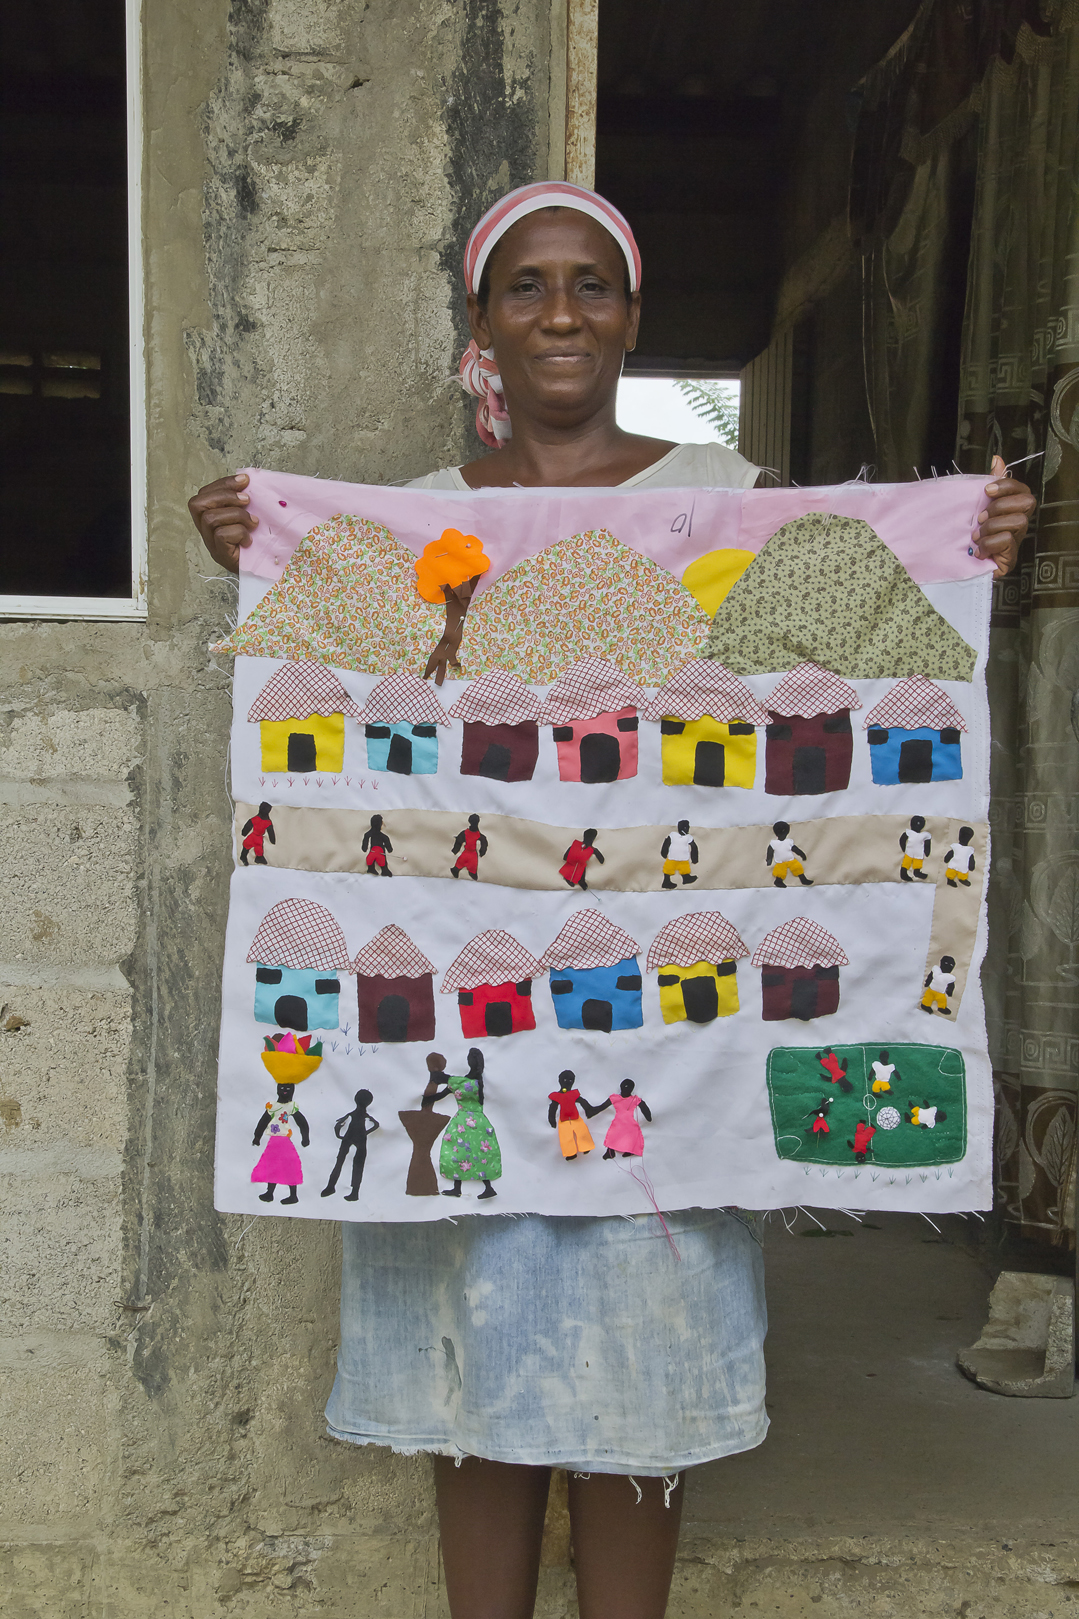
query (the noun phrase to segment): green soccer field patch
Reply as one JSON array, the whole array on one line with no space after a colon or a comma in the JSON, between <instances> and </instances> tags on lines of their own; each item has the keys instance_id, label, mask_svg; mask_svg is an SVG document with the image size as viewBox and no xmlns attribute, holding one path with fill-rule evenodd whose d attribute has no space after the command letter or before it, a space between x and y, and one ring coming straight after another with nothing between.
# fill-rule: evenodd
<instances>
[{"instance_id":1,"label":"green soccer field patch","mask_svg":"<svg viewBox=\"0 0 1079 1619\"><path fill-rule=\"evenodd\" d=\"M869 1042L857 1045L774 1048L768 1057L767 1082L776 1150L779 1157L809 1164L860 1166L850 1143L854 1143L859 1122L876 1130L865 1149L865 1167L923 1167L958 1162L966 1151L966 1073L962 1055L952 1047ZM884 1048L895 1067L891 1091L873 1094L873 1063ZM840 1063L846 1061L849 1092L832 1082L819 1056L830 1048ZM907 1122L911 1107L936 1109L933 1128ZM827 1130L813 1131L814 1113L825 1101L830 1102L825 1118Z\"/></svg>"}]
</instances>

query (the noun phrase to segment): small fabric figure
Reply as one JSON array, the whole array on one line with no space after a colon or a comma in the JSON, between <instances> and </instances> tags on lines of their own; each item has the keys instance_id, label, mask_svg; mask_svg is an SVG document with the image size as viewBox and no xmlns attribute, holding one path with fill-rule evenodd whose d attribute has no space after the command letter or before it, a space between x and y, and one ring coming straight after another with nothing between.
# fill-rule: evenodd
<instances>
[{"instance_id":1,"label":"small fabric figure","mask_svg":"<svg viewBox=\"0 0 1079 1619\"><path fill-rule=\"evenodd\" d=\"M350 1191L345 1196L344 1201L357 1201L366 1161L367 1137L380 1127L380 1123L367 1113L367 1107L373 1100L373 1094L365 1088L355 1094L355 1109L337 1120L334 1127L334 1133L341 1143L335 1164L326 1184L320 1195L326 1197L333 1195L349 1151L354 1151Z\"/></svg>"},{"instance_id":2,"label":"small fabric figure","mask_svg":"<svg viewBox=\"0 0 1079 1619\"><path fill-rule=\"evenodd\" d=\"M585 874L588 863L594 856L602 866L605 856L593 845L598 830L591 828L583 831L581 839L575 839L564 853L564 863L560 869L560 874L570 887L577 886L586 891L588 887Z\"/></svg>"},{"instance_id":3,"label":"small fabric figure","mask_svg":"<svg viewBox=\"0 0 1079 1619\"><path fill-rule=\"evenodd\" d=\"M922 869L925 860L931 852L931 835L925 831L925 818L919 815L911 816L909 828L900 835L899 845L903 854L900 871L900 879L909 883L915 879L927 880L927 873Z\"/></svg>"},{"instance_id":4,"label":"small fabric figure","mask_svg":"<svg viewBox=\"0 0 1079 1619\"><path fill-rule=\"evenodd\" d=\"M934 1129L938 1123L944 1122L947 1117L946 1112L940 1108L923 1103L919 1106L912 1106L905 1116L908 1123L920 1128Z\"/></svg>"},{"instance_id":5,"label":"small fabric figure","mask_svg":"<svg viewBox=\"0 0 1079 1619\"><path fill-rule=\"evenodd\" d=\"M477 1047L468 1051L468 1074L465 1078L432 1073L432 1080L445 1079L445 1087L430 1093L434 1102L451 1091L457 1103L457 1109L443 1135L440 1151L440 1173L454 1184L441 1195L449 1197L461 1197L462 1180L481 1180L484 1188L477 1200L493 1199L497 1194L492 1184L502 1173L501 1152L493 1126L483 1110L484 1096L484 1055Z\"/></svg>"},{"instance_id":6,"label":"small fabric figure","mask_svg":"<svg viewBox=\"0 0 1079 1619\"><path fill-rule=\"evenodd\" d=\"M807 857L804 851L791 840L789 823L778 821L773 824L773 840L769 843L766 855L766 865L772 869L774 887L786 888L785 880L788 875L797 876L801 885L811 887L812 881L805 873L803 863Z\"/></svg>"},{"instance_id":7,"label":"small fabric figure","mask_svg":"<svg viewBox=\"0 0 1079 1619\"><path fill-rule=\"evenodd\" d=\"M861 1164L865 1164L867 1154L871 1147L871 1142L877 1128L862 1121L858 1121L855 1128L855 1137L853 1143L848 1139L847 1144L854 1154L856 1161Z\"/></svg>"},{"instance_id":8,"label":"small fabric figure","mask_svg":"<svg viewBox=\"0 0 1079 1619\"><path fill-rule=\"evenodd\" d=\"M947 1017L952 1013L948 1001L955 989L954 971L955 965L954 958L946 955L941 957L939 965L932 968L926 978L924 991L920 1004L922 1010L932 1016L934 1009Z\"/></svg>"},{"instance_id":9,"label":"small fabric figure","mask_svg":"<svg viewBox=\"0 0 1079 1619\"><path fill-rule=\"evenodd\" d=\"M887 1093L891 1091L893 1078L898 1082L901 1078L894 1064L890 1062L888 1050L881 1049L879 1053L879 1059L873 1062L871 1066L874 1077L872 1082L871 1089L874 1094Z\"/></svg>"},{"instance_id":10,"label":"small fabric figure","mask_svg":"<svg viewBox=\"0 0 1079 1619\"><path fill-rule=\"evenodd\" d=\"M559 1090L549 1093L548 1121L551 1128L557 1128L559 1143L564 1159L568 1161L594 1150L594 1141L578 1110L578 1102L590 1118L600 1109L591 1106L574 1085L574 1071L566 1070L558 1075Z\"/></svg>"},{"instance_id":11,"label":"small fabric figure","mask_svg":"<svg viewBox=\"0 0 1079 1619\"><path fill-rule=\"evenodd\" d=\"M486 855L489 846L487 837L479 830L480 815L473 814L468 817L468 826L458 834L452 847L452 853L459 857L450 869L451 877L458 878L461 870L466 870L473 881L478 881L478 860Z\"/></svg>"},{"instance_id":12,"label":"small fabric figure","mask_svg":"<svg viewBox=\"0 0 1079 1619\"><path fill-rule=\"evenodd\" d=\"M816 1136L831 1133L827 1121L827 1114L832 1104L833 1098L822 1098L818 1106L805 1115L813 1120L811 1127L804 1132L808 1135Z\"/></svg>"},{"instance_id":13,"label":"small fabric figure","mask_svg":"<svg viewBox=\"0 0 1079 1619\"><path fill-rule=\"evenodd\" d=\"M243 841L240 856L241 863L247 867L249 855L253 854L255 863L265 865L267 861L264 852L264 844L267 837L272 846L277 842L271 818L271 805L267 802L261 802L256 815L247 820L241 830Z\"/></svg>"},{"instance_id":14,"label":"small fabric figure","mask_svg":"<svg viewBox=\"0 0 1079 1619\"><path fill-rule=\"evenodd\" d=\"M382 830L383 818L380 814L373 814L370 819L370 825L362 840L361 850L366 856L366 867L368 874L392 877L386 858L387 854L393 852L393 846L387 834Z\"/></svg>"},{"instance_id":15,"label":"small fabric figure","mask_svg":"<svg viewBox=\"0 0 1079 1619\"><path fill-rule=\"evenodd\" d=\"M621 1082L619 1093L610 1095L607 1100L590 1110L590 1116L613 1107L616 1115L604 1138L604 1160L611 1160L619 1153L622 1157L643 1156L644 1150L643 1132L635 1117L638 1109L646 1121L652 1122L652 1114L646 1103L634 1094L634 1082L627 1078Z\"/></svg>"},{"instance_id":16,"label":"small fabric figure","mask_svg":"<svg viewBox=\"0 0 1079 1619\"><path fill-rule=\"evenodd\" d=\"M303 1182L302 1164L292 1138L292 1124L299 1127L302 1147L310 1145L309 1123L293 1101L295 1088L294 1084L277 1084L275 1102L268 1102L254 1131L253 1145L258 1146L264 1134L268 1134L269 1139L251 1175L252 1183L266 1183L266 1191L258 1197L260 1201L272 1203L277 1184L289 1185L289 1195L281 1200L281 1206L298 1203L297 1187Z\"/></svg>"},{"instance_id":17,"label":"small fabric figure","mask_svg":"<svg viewBox=\"0 0 1079 1619\"><path fill-rule=\"evenodd\" d=\"M680 875L684 887L698 881L696 874L691 874L691 865L698 863L698 847L690 832L690 822L684 819L678 822L676 831L665 838L661 847L660 853L664 863L662 889L674 889L676 885L671 878Z\"/></svg>"},{"instance_id":18,"label":"small fabric figure","mask_svg":"<svg viewBox=\"0 0 1079 1619\"><path fill-rule=\"evenodd\" d=\"M845 1093L850 1093L854 1087L847 1077L848 1060L844 1058L841 1062L830 1047L821 1052L816 1053L817 1058L827 1074L829 1082L833 1084L838 1084Z\"/></svg>"},{"instance_id":19,"label":"small fabric figure","mask_svg":"<svg viewBox=\"0 0 1079 1619\"><path fill-rule=\"evenodd\" d=\"M975 857L970 846L974 833L972 828L965 826L960 829L958 843L949 848L945 855L945 874L948 886L955 888L960 884L967 887L971 887L970 874L975 870Z\"/></svg>"}]
</instances>

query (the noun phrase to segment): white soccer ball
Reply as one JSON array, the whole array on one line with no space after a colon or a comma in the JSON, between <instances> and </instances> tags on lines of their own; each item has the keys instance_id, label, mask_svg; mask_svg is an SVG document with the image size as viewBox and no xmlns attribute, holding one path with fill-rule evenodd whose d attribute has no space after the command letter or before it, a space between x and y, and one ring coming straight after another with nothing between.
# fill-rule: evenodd
<instances>
[{"instance_id":1,"label":"white soccer ball","mask_svg":"<svg viewBox=\"0 0 1079 1619\"><path fill-rule=\"evenodd\" d=\"M901 1115L896 1108L889 1106L879 1110L875 1121L878 1127L885 1130L891 1130L897 1128L901 1122Z\"/></svg>"}]
</instances>

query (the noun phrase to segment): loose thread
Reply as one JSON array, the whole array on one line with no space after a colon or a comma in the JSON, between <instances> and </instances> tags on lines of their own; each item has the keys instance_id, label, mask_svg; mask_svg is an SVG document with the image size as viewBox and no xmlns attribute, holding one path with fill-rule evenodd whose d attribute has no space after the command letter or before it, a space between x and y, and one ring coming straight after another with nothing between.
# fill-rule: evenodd
<instances>
[{"instance_id":1,"label":"loose thread","mask_svg":"<svg viewBox=\"0 0 1079 1619\"><path fill-rule=\"evenodd\" d=\"M643 1166L639 1174L634 1166L626 1170L623 1165L617 1166L630 1176L643 1190L651 1203L663 1229L664 1233L676 1260L680 1262L682 1257L663 1215L655 1195L654 1188Z\"/></svg>"},{"instance_id":2,"label":"loose thread","mask_svg":"<svg viewBox=\"0 0 1079 1619\"><path fill-rule=\"evenodd\" d=\"M630 1474L628 1478L636 1493L637 1499L635 1504L640 1505L643 1499L643 1493L636 1479Z\"/></svg>"},{"instance_id":3,"label":"loose thread","mask_svg":"<svg viewBox=\"0 0 1079 1619\"><path fill-rule=\"evenodd\" d=\"M680 1480L680 1476L676 1474L670 1477L663 1475L664 1501L665 1508L669 1509L671 1493L678 1487Z\"/></svg>"}]
</instances>

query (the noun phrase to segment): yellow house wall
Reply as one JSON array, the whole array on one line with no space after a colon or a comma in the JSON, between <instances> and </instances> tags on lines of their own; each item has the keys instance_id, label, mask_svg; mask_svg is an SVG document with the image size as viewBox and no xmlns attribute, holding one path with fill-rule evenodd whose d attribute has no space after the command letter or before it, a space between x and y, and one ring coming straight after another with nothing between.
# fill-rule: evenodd
<instances>
[{"instance_id":1,"label":"yellow house wall","mask_svg":"<svg viewBox=\"0 0 1079 1619\"><path fill-rule=\"evenodd\" d=\"M344 750L344 718L341 713L328 716L313 715L303 719L289 719L277 722L261 721L262 769L267 772L285 772L288 768L288 744L290 735L299 733L314 736L316 750L316 769L336 774L342 770Z\"/></svg>"},{"instance_id":2,"label":"yellow house wall","mask_svg":"<svg viewBox=\"0 0 1079 1619\"><path fill-rule=\"evenodd\" d=\"M725 785L752 788L755 777L757 742L756 730L731 737L729 724L718 722L706 715L697 721L686 722L684 729L679 735L662 736L663 781L669 785L688 785L693 783L696 745L701 740L715 741L725 748Z\"/></svg>"},{"instance_id":3,"label":"yellow house wall","mask_svg":"<svg viewBox=\"0 0 1079 1619\"><path fill-rule=\"evenodd\" d=\"M710 977L717 983L718 1017L732 1016L739 1008L736 973L719 974L716 964L698 962L687 968L672 965L660 966L659 976L677 975L679 983L659 986L660 1006L664 1022L669 1023L686 1020L687 1016L681 986L682 981L687 978Z\"/></svg>"}]
</instances>

